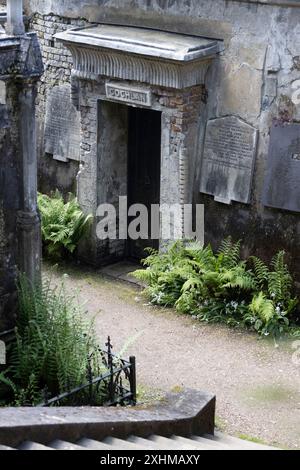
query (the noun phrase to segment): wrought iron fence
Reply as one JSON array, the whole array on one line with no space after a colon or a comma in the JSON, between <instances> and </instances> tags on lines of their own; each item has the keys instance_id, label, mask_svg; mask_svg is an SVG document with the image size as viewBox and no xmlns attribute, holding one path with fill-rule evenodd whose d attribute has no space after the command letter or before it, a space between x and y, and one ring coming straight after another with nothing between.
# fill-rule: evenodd
<instances>
[{"instance_id":1,"label":"wrought iron fence","mask_svg":"<svg viewBox=\"0 0 300 470\"><path fill-rule=\"evenodd\" d=\"M78 405L79 402L82 405L95 406L100 405L105 406L130 405L134 406L136 403L136 359L132 356L127 361L111 353L113 348L110 337L108 337L107 350L99 350L106 372L97 377L94 377L92 366L92 356L88 359L87 382L81 386L67 391L55 397L49 397L48 389L44 389L44 402L39 405L41 407L46 407L62 405Z\"/></svg>"}]
</instances>

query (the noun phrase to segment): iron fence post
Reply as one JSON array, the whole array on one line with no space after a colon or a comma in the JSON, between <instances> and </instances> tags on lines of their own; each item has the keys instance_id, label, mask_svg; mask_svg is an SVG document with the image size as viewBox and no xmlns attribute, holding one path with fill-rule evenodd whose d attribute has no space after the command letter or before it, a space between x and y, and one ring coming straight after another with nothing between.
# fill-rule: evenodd
<instances>
[{"instance_id":1,"label":"iron fence post","mask_svg":"<svg viewBox=\"0 0 300 470\"><path fill-rule=\"evenodd\" d=\"M130 364L131 364L130 377L130 390L132 394L132 399L134 406L136 403L137 399L136 380L136 358L133 356L131 356L129 360Z\"/></svg>"}]
</instances>

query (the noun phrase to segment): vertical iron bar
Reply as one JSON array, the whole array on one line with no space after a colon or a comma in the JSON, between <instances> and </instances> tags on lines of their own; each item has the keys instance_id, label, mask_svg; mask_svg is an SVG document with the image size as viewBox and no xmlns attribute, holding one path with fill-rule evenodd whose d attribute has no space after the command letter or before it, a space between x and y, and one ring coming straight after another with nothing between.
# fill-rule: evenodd
<instances>
[{"instance_id":1,"label":"vertical iron bar","mask_svg":"<svg viewBox=\"0 0 300 470\"><path fill-rule=\"evenodd\" d=\"M92 366L91 362L91 358L89 355L88 360L87 373L88 377L89 387L89 406L93 406L93 385L92 383L93 379Z\"/></svg>"},{"instance_id":2,"label":"vertical iron bar","mask_svg":"<svg viewBox=\"0 0 300 470\"><path fill-rule=\"evenodd\" d=\"M114 403L115 398L114 389L114 369L112 351L113 347L111 343L111 339L112 338L108 337L108 342L106 343L108 356L108 364L110 371L109 391L109 397L110 403Z\"/></svg>"},{"instance_id":3,"label":"vertical iron bar","mask_svg":"<svg viewBox=\"0 0 300 470\"><path fill-rule=\"evenodd\" d=\"M132 401L134 405L136 405L137 399L136 380L136 358L133 356L131 356L129 360L131 365L130 370L130 389L132 396Z\"/></svg>"}]
</instances>

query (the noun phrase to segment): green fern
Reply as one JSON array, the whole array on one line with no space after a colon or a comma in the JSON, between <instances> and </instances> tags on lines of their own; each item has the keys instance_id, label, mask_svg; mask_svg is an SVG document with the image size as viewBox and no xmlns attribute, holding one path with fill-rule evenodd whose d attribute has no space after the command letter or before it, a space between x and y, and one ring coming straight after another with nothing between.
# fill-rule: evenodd
<instances>
[{"instance_id":1,"label":"green fern","mask_svg":"<svg viewBox=\"0 0 300 470\"><path fill-rule=\"evenodd\" d=\"M70 194L67 203L65 203L61 194L57 191L50 197L43 194L38 194L38 204L41 215L42 227L42 233L43 241L47 254L52 257L61 257L65 252L73 254L80 240L84 235L91 223L92 216L84 214L79 206L76 198Z\"/></svg>"},{"instance_id":2,"label":"green fern","mask_svg":"<svg viewBox=\"0 0 300 470\"><path fill-rule=\"evenodd\" d=\"M245 263L241 263L230 270L223 271L220 275L220 281L225 284L221 284L223 289L239 289L247 291L252 291L256 289L256 284L253 276L251 272L247 271L246 268Z\"/></svg>"},{"instance_id":3,"label":"green fern","mask_svg":"<svg viewBox=\"0 0 300 470\"><path fill-rule=\"evenodd\" d=\"M233 242L231 237L229 237L223 241L218 252L219 256L219 259L224 267L231 268L232 268L238 265L241 259L241 254L240 256L241 248L241 241L239 241L235 243Z\"/></svg>"},{"instance_id":4,"label":"green fern","mask_svg":"<svg viewBox=\"0 0 300 470\"><path fill-rule=\"evenodd\" d=\"M85 321L80 308L73 297L67 294L64 285L56 289L51 288L49 280L34 286L22 276L19 283L19 301L20 311L16 333L16 342L9 356L9 367L5 373L0 374L0 393L1 399L4 393L11 397L11 403L17 406L28 406L35 405L43 401L43 391L45 387L52 396L58 395L70 389L75 388L86 383L88 367L90 360L94 377L104 372L104 368L95 336L93 326L90 322Z\"/></svg>"},{"instance_id":5,"label":"green fern","mask_svg":"<svg viewBox=\"0 0 300 470\"><path fill-rule=\"evenodd\" d=\"M274 297L276 302L283 302L290 299L290 294L292 287L292 278L290 274L287 266L284 261L285 255L285 251L280 251L273 259L271 264L273 271L269 273L268 286L269 294Z\"/></svg>"},{"instance_id":6,"label":"green fern","mask_svg":"<svg viewBox=\"0 0 300 470\"><path fill-rule=\"evenodd\" d=\"M261 291L258 295L254 296L254 297L249 307L251 312L255 315L259 317L264 323L268 323L274 316L275 314L275 310L273 302L267 298Z\"/></svg>"},{"instance_id":7,"label":"green fern","mask_svg":"<svg viewBox=\"0 0 300 470\"><path fill-rule=\"evenodd\" d=\"M289 324L289 317L294 311L298 302L292 295L293 282L287 266L284 261L284 252L280 252L274 257L270 269L260 258L252 257L248 262L240 260L241 242L234 242L229 238L222 243L219 251L215 254L210 246L202 247L199 243L191 242L176 242L161 253L151 250L149 256L144 262L146 269L137 271L134 275L148 285L145 292L153 303L163 306L174 307L180 312L188 313L204 321L222 321L230 325L244 325L256 330L259 334L266 335L271 334L275 336L284 332Z\"/></svg>"},{"instance_id":8,"label":"green fern","mask_svg":"<svg viewBox=\"0 0 300 470\"><path fill-rule=\"evenodd\" d=\"M256 278L256 282L258 289L264 289L268 283L268 282L270 271L268 267L260 258L256 257L251 257L250 260L253 263L255 276Z\"/></svg>"}]
</instances>

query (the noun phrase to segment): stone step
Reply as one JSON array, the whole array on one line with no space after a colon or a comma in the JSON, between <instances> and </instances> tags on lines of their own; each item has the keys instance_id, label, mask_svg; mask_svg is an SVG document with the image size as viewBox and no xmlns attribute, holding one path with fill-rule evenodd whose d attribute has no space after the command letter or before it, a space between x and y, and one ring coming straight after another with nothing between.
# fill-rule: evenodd
<instances>
[{"instance_id":1,"label":"stone step","mask_svg":"<svg viewBox=\"0 0 300 470\"><path fill-rule=\"evenodd\" d=\"M117 438L109 437L103 440L104 443L109 445L116 450L143 450L143 447L142 447L137 443L126 440L119 439Z\"/></svg>"},{"instance_id":2,"label":"stone step","mask_svg":"<svg viewBox=\"0 0 300 470\"><path fill-rule=\"evenodd\" d=\"M229 446L233 450L277 450L275 448L261 444L256 443L249 441L226 435L220 432L216 432L214 436L209 435L205 435L204 438Z\"/></svg>"},{"instance_id":3,"label":"stone step","mask_svg":"<svg viewBox=\"0 0 300 470\"><path fill-rule=\"evenodd\" d=\"M188 438L177 436L172 436L172 440L173 440L177 443L181 443L181 444L186 446L186 450L190 450L188 449L191 448L195 450L229 450L229 447L224 444L220 444L217 442L211 441L213 440L199 438L198 436L191 436Z\"/></svg>"},{"instance_id":4,"label":"stone step","mask_svg":"<svg viewBox=\"0 0 300 470\"><path fill-rule=\"evenodd\" d=\"M0 450L103 450L107 451L118 450L277 450L269 446L262 445L225 435L218 432L214 436L210 435L206 435L202 437L194 435L187 437L183 437L174 435L169 438L157 435L151 435L147 438L142 438L131 434L126 440L113 437L108 437L101 441L84 438L75 443L68 442L61 440L53 440L48 446L30 441L25 441L16 449L6 446L0 446Z\"/></svg>"},{"instance_id":5,"label":"stone step","mask_svg":"<svg viewBox=\"0 0 300 470\"><path fill-rule=\"evenodd\" d=\"M56 450L87 450L87 448L68 442L61 440L55 440L50 443L49 442L49 447Z\"/></svg>"},{"instance_id":6,"label":"stone step","mask_svg":"<svg viewBox=\"0 0 300 470\"><path fill-rule=\"evenodd\" d=\"M25 451L38 450L42 451L49 450L54 450L53 448L34 442L28 441L24 441L19 447L18 445L18 450L27 450Z\"/></svg>"},{"instance_id":7,"label":"stone step","mask_svg":"<svg viewBox=\"0 0 300 470\"><path fill-rule=\"evenodd\" d=\"M160 445L163 449L168 450L195 450L198 448L196 444L192 441L190 440L188 445L186 441L180 440L180 438L176 436L173 436L173 439L155 435L149 437L149 439L154 442Z\"/></svg>"},{"instance_id":8,"label":"stone step","mask_svg":"<svg viewBox=\"0 0 300 470\"><path fill-rule=\"evenodd\" d=\"M129 436L128 441L131 442L135 443L143 448L143 450L165 450L165 445L163 444L160 445L158 442L155 442L149 438L153 436L151 436L147 439L136 436Z\"/></svg>"},{"instance_id":9,"label":"stone step","mask_svg":"<svg viewBox=\"0 0 300 470\"><path fill-rule=\"evenodd\" d=\"M82 438L75 444L78 446L86 448L86 450L112 450L112 449L111 445L107 444L102 441L98 441L86 438Z\"/></svg>"}]
</instances>

